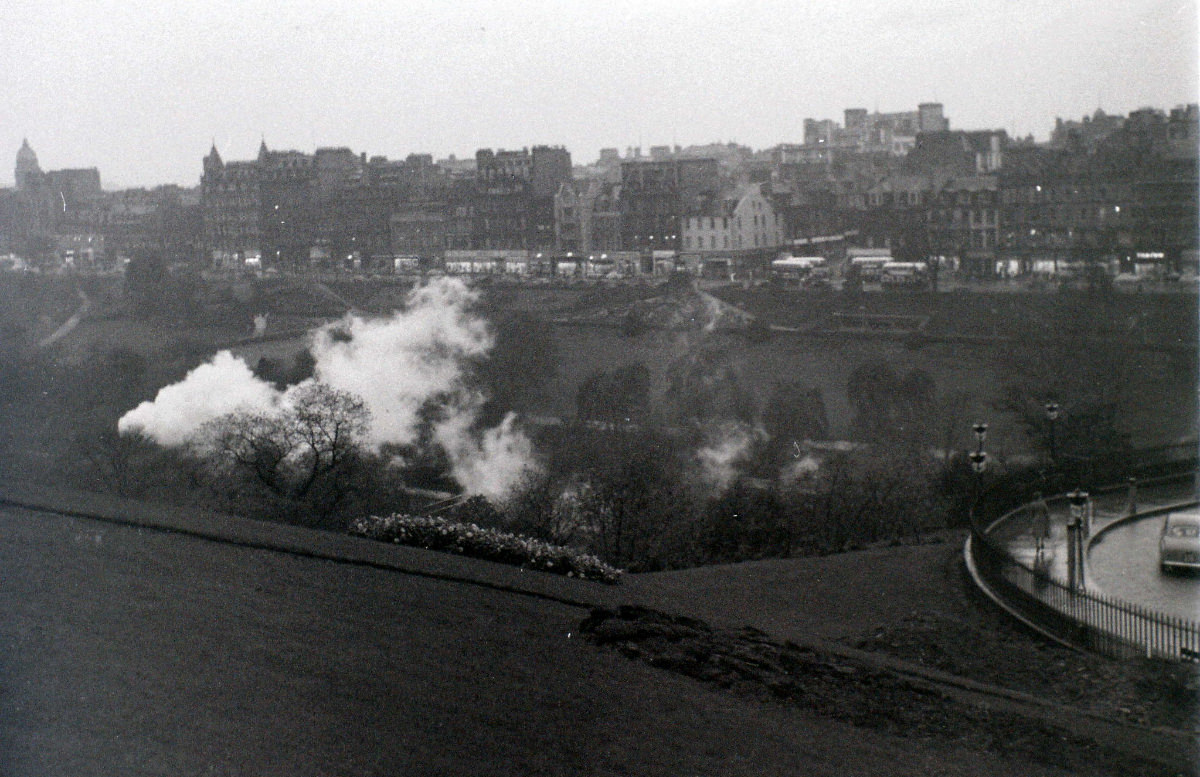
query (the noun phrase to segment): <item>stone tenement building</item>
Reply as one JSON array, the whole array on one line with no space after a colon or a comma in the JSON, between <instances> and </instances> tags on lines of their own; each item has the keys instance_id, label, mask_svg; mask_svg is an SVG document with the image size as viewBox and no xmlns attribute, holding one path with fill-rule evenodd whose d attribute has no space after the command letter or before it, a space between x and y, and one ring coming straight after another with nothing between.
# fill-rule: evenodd
<instances>
[{"instance_id":1,"label":"stone tenement building","mask_svg":"<svg viewBox=\"0 0 1200 777\"><path fill-rule=\"evenodd\" d=\"M603 150L597 163L573 168L570 152L557 146L477 151L473 158L440 160L418 153L396 161L339 148L319 148L313 153L272 150L263 141L254 160L225 161L214 146L203 160L199 191L171 187L104 193L96 169L43 171L28 142L17 153L14 189L0 190L0 253L12 252L40 263L96 266L147 251L208 266L359 269L379 272L443 257L447 251L525 252L552 261L620 253L622 263L665 268L671 255L688 254L708 265L766 262L775 251L840 245L889 249L898 259L937 262L981 276L1077 270L1085 262L1109 272L1166 273L1195 269L1198 227L1197 176L1200 112L1196 105L1135 111L1124 117L1098 112L1080 122L1058 121L1050 143L1010 138L1004 130L952 131L939 103L923 103L914 111L886 113L847 109L843 125L831 120L804 120L803 141L759 152L733 142L678 146ZM767 232L739 232L730 220L750 183L771 213Z\"/></svg>"},{"instance_id":2,"label":"stone tenement building","mask_svg":"<svg viewBox=\"0 0 1200 777\"><path fill-rule=\"evenodd\" d=\"M476 154L475 188L472 206L473 230L471 247L478 249L516 249L553 251L555 243L555 216L554 199L561 186L572 179L571 156L563 147L536 146L531 150L512 151L481 149Z\"/></svg>"},{"instance_id":3,"label":"stone tenement building","mask_svg":"<svg viewBox=\"0 0 1200 777\"><path fill-rule=\"evenodd\" d=\"M257 161L222 165L212 152L205 166L205 224L212 256L258 255L265 262L353 261L368 266L398 255L435 258L448 250L522 250L550 254L638 251L648 257L655 251L720 253L753 250L753 236L739 249L733 231L707 231L710 217L724 225L732 191L756 181L783 241L758 237L766 253L787 242L838 234L859 245L891 248L895 256L914 261L933 259L979 276L1040 271L1100 255L1113 273L1153 258L1169 269L1193 262L1196 245L1196 106L1091 120L1104 128L1081 142L1069 141L1073 126L1061 124L1054 144L1014 141L1002 130L952 131L939 103L925 103L913 111L886 114L848 109L843 127L832 121L806 121L804 145L784 145L762 155L732 144L688 148L657 146L647 158L633 148L623 158L609 148L601 163L575 172L588 177L574 180L568 151L546 145L518 151L480 149L470 171L415 155L400 163L357 155L346 149L319 149L313 156L261 149Z\"/></svg>"},{"instance_id":4,"label":"stone tenement building","mask_svg":"<svg viewBox=\"0 0 1200 777\"><path fill-rule=\"evenodd\" d=\"M621 166L620 219L623 249L628 250L679 250L682 246L682 216L704 209L719 193L721 182L717 160L710 158L676 158L664 160L639 160L623 162Z\"/></svg>"},{"instance_id":5,"label":"stone tenement building","mask_svg":"<svg viewBox=\"0 0 1200 777\"><path fill-rule=\"evenodd\" d=\"M746 184L726 192L683 217L681 226L683 251L686 256L694 256L703 274L714 277L728 277L765 267L776 257L783 242L783 220L776 212L771 200L764 195L762 184Z\"/></svg>"},{"instance_id":6,"label":"stone tenement building","mask_svg":"<svg viewBox=\"0 0 1200 777\"><path fill-rule=\"evenodd\" d=\"M454 248L498 249L505 248L553 250L555 231L553 198L561 185L571 180L571 155L561 147L540 146L520 151L479 150L474 175L467 183L435 164L428 154L413 154L402 162L356 154L345 148L319 148L314 154L269 150L264 141L255 160L224 163L214 146L204 161L201 188L208 259L220 266L246 262L295 269L305 266L339 266L344 262L363 269L383 269L398 254L433 256Z\"/></svg>"},{"instance_id":7,"label":"stone tenement building","mask_svg":"<svg viewBox=\"0 0 1200 777\"><path fill-rule=\"evenodd\" d=\"M249 162L224 162L214 144L208 155L204 158L201 182L201 204L203 215L204 244L210 260L217 266L261 258L262 240L262 207L259 191L259 177L256 163Z\"/></svg>"},{"instance_id":8,"label":"stone tenement building","mask_svg":"<svg viewBox=\"0 0 1200 777\"><path fill-rule=\"evenodd\" d=\"M62 267L84 270L113 269L120 260L151 250L169 261L194 261L201 243L198 196L194 191L173 186L105 192L101 187L100 172L95 168L70 169L43 171L31 146L25 141L17 153L14 174L16 185L12 190L0 190L0 253L13 253L29 264L47 269Z\"/></svg>"}]
</instances>

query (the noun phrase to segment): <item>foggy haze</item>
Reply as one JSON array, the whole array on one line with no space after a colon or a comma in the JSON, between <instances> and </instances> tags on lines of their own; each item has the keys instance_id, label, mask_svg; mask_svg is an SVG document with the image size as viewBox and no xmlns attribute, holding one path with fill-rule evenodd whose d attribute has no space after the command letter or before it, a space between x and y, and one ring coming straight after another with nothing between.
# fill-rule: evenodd
<instances>
[{"instance_id":1,"label":"foggy haze","mask_svg":"<svg viewBox=\"0 0 1200 777\"><path fill-rule=\"evenodd\" d=\"M1013 136L1048 137L1055 117L1077 118L1100 107L1112 114L1197 100L1197 16L1195 0L1013 2L983 6L958 0L805 4L784 0L692 2L618 0L602 4L532 0L504 3L367 2L350 5L313 1L281 5L257 0L222 0L201 4L11 0L6 4L0 44L6 77L0 84L0 147L16 150L29 137L45 168L98 167L106 187L199 182L200 159L213 141L226 159L252 158L262 138L275 149L339 146L398 159L415 152L468 157L479 147L516 148L541 144L565 145L579 164L596 160L599 148L735 141L758 149L802 140L804 117L840 119L844 108L908 110L922 101L943 102L954 129L1005 129ZM11 185L11 169L0 170L0 185Z\"/></svg>"}]
</instances>

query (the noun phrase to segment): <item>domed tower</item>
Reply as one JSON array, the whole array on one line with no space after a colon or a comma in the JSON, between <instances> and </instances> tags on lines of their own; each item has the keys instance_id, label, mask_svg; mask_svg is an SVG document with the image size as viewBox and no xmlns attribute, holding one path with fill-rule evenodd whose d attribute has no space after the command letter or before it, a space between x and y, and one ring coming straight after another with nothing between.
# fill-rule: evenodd
<instances>
[{"instance_id":1,"label":"domed tower","mask_svg":"<svg viewBox=\"0 0 1200 777\"><path fill-rule=\"evenodd\" d=\"M38 162L36 154L28 143L27 139L23 139L23 144L17 153L15 167L15 178L16 188L20 191L30 191L38 188L44 176Z\"/></svg>"}]
</instances>

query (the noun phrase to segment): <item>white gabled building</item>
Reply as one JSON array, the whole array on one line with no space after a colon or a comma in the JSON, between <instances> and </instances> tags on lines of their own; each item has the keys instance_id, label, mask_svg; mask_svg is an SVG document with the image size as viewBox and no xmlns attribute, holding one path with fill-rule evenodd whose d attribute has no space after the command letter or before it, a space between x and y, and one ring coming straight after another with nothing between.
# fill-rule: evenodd
<instances>
[{"instance_id":1,"label":"white gabled building","mask_svg":"<svg viewBox=\"0 0 1200 777\"><path fill-rule=\"evenodd\" d=\"M769 261L784 242L784 226L782 216L776 212L771 202L762 192L761 184L748 184L728 192L712 201L708 206L682 218L682 253L699 255L701 264L708 267L723 263L727 272L734 273L745 269L757 260Z\"/></svg>"},{"instance_id":2,"label":"white gabled building","mask_svg":"<svg viewBox=\"0 0 1200 777\"><path fill-rule=\"evenodd\" d=\"M763 195L759 184L748 184L716 200L702 212L686 216L683 220L683 252L737 251L776 249L783 243L783 221L767 198Z\"/></svg>"}]
</instances>

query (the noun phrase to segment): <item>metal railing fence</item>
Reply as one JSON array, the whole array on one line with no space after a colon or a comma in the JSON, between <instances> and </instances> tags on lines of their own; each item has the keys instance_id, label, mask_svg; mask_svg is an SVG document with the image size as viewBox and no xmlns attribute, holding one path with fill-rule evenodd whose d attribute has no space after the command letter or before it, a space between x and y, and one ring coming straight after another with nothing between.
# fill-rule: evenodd
<instances>
[{"instance_id":1,"label":"metal railing fence","mask_svg":"<svg viewBox=\"0 0 1200 777\"><path fill-rule=\"evenodd\" d=\"M1200 660L1200 623L1167 614L1078 586L1072 586L1036 561L1031 565L1013 555L989 530L1029 509L1023 505L985 527L973 524L970 551L976 572L1002 601L1035 626L1062 640L1094 652L1118 658L1138 656L1171 660ZM1156 479L1157 483L1186 482L1195 476L1190 475Z\"/></svg>"}]
</instances>

